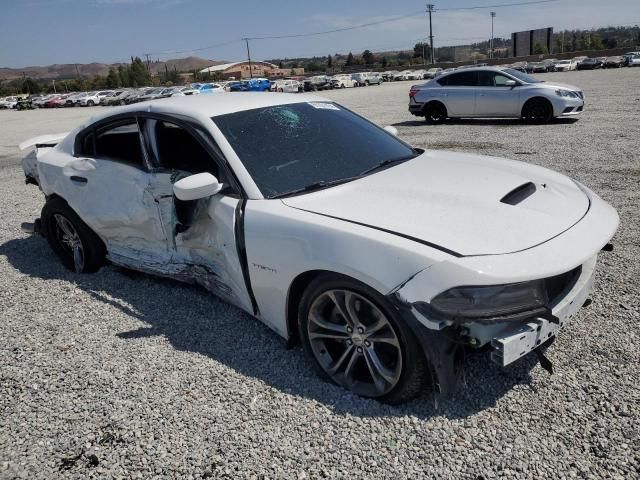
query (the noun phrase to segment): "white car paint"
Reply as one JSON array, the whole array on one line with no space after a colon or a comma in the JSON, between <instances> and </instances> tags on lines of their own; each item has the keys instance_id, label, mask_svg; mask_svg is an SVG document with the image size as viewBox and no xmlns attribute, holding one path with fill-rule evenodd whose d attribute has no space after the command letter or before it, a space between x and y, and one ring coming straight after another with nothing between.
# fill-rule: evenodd
<instances>
[{"instance_id":1,"label":"white car paint","mask_svg":"<svg viewBox=\"0 0 640 480\"><path fill-rule=\"evenodd\" d=\"M60 195L106 244L109 258L114 264L200 284L259 319L287 339L293 335L289 315L289 300L293 283L313 271L329 271L349 276L404 305L423 331L440 331L454 322L427 317L418 308L449 288L468 285L499 285L545 278L581 267L580 279L552 310L562 324L575 313L590 288L597 254L615 233L619 222L616 211L585 186L544 168L508 160L450 152L428 151L400 165L325 190L279 199L266 200L240 159L210 117L263 107L329 100L306 94L268 95L246 92L218 96L173 98L116 108L92 119L66 136L55 148L43 148L29 154L22 162L27 178L36 179L45 195ZM193 188L211 188L211 179L187 177L173 185L171 173L147 171L117 162L74 156L75 137L85 126L125 113L180 116L200 125L215 141L245 192L241 199L219 193L206 198L193 224L185 233L176 230L173 194ZM494 342L499 364L511 363L514 344L526 353L538 345L526 346L536 334L528 332L520 342L513 334L514 322L499 322L489 326L473 322L465 324L480 344ZM500 202L513 191L530 182L534 190L515 204ZM543 317L533 319L553 335L559 327ZM69 180L73 176L85 176L89 182L78 184ZM445 382L447 373L437 372L438 382Z\"/></svg>"}]
</instances>

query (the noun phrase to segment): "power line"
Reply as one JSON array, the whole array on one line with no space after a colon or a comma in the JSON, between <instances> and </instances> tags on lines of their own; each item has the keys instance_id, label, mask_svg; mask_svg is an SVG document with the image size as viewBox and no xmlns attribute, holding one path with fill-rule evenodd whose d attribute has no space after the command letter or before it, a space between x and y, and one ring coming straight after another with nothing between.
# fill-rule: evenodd
<instances>
[{"instance_id":1,"label":"power line","mask_svg":"<svg viewBox=\"0 0 640 480\"><path fill-rule=\"evenodd\" d=\"M449 11L472 10L479 9L496 8L517 6L521 6L550 3L560 1L562 0L535 0L533 1L528 1L515 3L503 4L497 4L477 6L463 7L458 7L437 9L434 11Z\"/></svg>"}]
</instances>

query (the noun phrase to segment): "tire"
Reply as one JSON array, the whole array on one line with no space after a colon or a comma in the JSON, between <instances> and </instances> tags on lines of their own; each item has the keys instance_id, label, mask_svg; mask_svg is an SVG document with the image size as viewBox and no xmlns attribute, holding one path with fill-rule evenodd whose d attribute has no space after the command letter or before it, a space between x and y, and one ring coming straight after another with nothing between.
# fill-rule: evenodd
<instances>
[{"instance_id":1,"label":"tire","mask_svg":"<svg viewBox=\"0 0 640 480\"><path fill-rule=\"evenodd\" d=\"M445 122L447 118L447 112L446 108L442 103L438 102L430 102L424 107L425 121L429 124L440 124Z\"/></svg>"},{"instance_id":2,"label":"tire","mask_svg":"<svg viewBox=\"0 0 640 480\"><path fill-rule=\"evenodd\" d=\"M41 215L43 232L50 246L66 268L77 273L89 273L96 272L104 263L106 250L102 241L80 218L69 206L65 201L58 197L54 197L46 202Z\"/></svg>"},{"instance_id":3,"label":"tire","mask_svg":"<svg viewBox=\"0 0 640 480\"><path fill-rule=\"evenodd\" d=\"M94 102L92 100L88 100L87 102L87 106L94 106Z\"/></svg>"},{"instance_id":4,"label":"tire","mask_svg":"<svg viewBox=\"0 0 640 480\"><path fill-rule=\"evenodd\" d=\"M367 79L364 83L365 86L369 86L370 84L370 83Z\"/></svg>"},{"instance_id":5,"label":"tire","mask_svg":"<svg viewBox=\"0 0 640 480\"><path fill-rule=\"evenodd\" d=\"M323 274L312 281L303 294L298 309L298 326L303 347L313 362L321 377L345 388L362 397L375 399L387 404L400 404L415 398L429 383L429 371L425 355L414 334L401 318L395 307L382 295L368 286L348 277L332 274Z\"/></svg>"},{"instance_id":6,"label":"tire","mask_svg":"<svg viewBox=\"0 0 640 480\"><path fill-rule=\"evenodd\" d=\"M544 124L550 122L553 117L553 108L548 100L541 98L533 98L526 102L522 109L521 118L526 122L532 124Z\"/></svg>"}]
</instances>

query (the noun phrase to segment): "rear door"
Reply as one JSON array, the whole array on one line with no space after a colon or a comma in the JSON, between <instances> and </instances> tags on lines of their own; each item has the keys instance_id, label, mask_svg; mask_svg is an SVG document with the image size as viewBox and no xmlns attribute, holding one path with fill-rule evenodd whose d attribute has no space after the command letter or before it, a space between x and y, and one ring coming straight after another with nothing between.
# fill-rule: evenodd
<instances>
[{"instance_id":1,"label":"rear door","mask_svg":"<svg viewBox=\"0 0 640 480\"><path fill-rule=\"evenodd\" d=\"M498 72L492 71L477 71L477 83L475 103L475 116L496 116L500 117L507 116L519 116L519 96L520 92L519 88L505 85L507 81L512 79Z\"/></svg>"},{"instance_id":2,"label":"rear door","mask_svg":"<svg viewBox=\"0 0 640 480\"><path fill-rule=\"evenodd\" d=\"M438 89L441 99L445 105L450 116L473 116L475 112L475 102L476 76L474 71L462 71L447 76L438 81L444 88Z\"/></svg>"}]
</instances>

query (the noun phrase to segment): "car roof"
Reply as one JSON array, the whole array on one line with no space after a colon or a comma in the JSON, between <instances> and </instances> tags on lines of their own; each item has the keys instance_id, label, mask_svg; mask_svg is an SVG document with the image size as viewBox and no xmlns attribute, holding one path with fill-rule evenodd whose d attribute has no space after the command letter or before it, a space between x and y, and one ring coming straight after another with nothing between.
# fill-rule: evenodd
<instances>
[{"instance_id":1,"label":"car roof","mask_svg":"<svg viewBox=\"0 0 640 480\"><path fill-rule=\"evenodd\" d=\"M130 112L150 112L183 115L193 117L210 117L260 108L290 104L321 101L327 102L332 100L309 94L290 94L286 93L272 94L261 92L229 92L225 94L172 97L148 101L115 108L106 113L92 118L87 124L106 119L112 116Z\"/></svg>"}]
</instances>

